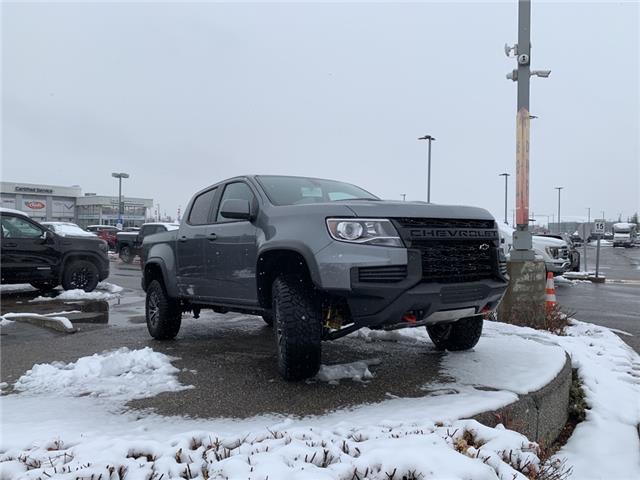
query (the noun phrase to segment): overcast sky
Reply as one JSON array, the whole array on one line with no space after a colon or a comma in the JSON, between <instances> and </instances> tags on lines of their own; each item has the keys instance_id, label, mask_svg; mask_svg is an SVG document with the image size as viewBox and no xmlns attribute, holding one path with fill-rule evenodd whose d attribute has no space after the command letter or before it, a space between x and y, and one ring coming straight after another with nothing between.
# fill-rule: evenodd
<instances>
[{"instance_id":1,"label":"overcast sky","mask_svg":"<svg viewBox=\"0 0 640 480\"><path fill-rule=\"evenodd\" d=\"M3 4L2 21L2 180L82 186L84 192L118 194L112 170L131 173L123 188L127 195L152 197L171 216L200 188L239 173L268 173L317 176L351 181L385 198L426 199L426 144L415 139L428 132L438 138L433 147L432 200L439 203L480 205L503 218L503 171L515 173L516 85L504 77L516 64L504 55L503 44L517 41L517 1L499 3L347 4L82 3L56 4ZM531 210L539 215L556 213L558 186L563 186L562 218L586 217L586 207L592 207L592 218L604 210L608 219L640 210L639 3L543 3L534 1L532 21L532 67L553 70L549 79L532 78L531 112L540 117L531 122ZM514 207L514 177L510 177L509 211Z\"/></svg>"}]
</instances>

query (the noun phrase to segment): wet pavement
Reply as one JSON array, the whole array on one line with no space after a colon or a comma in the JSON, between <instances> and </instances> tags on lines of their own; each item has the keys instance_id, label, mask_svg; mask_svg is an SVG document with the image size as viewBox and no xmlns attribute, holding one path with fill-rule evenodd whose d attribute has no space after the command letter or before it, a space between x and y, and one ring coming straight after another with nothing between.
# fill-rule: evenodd
<instances>
[{"instance_id":1,"label":"wet pavement","mask_svg":"<svg viewBox=\"0 0 640 480\"><path fill-rule=\"evenodd\" d=\"M64 334L26 324L14 324L2 329L1 371L0 381L12 383L36 363L70 362L84 356L120 347L137 348L149 347L176 358L173 364L181 370L180 381L196 388L131 402L132 407L152 408L162 414L178 414L196 417L247 417L270 411L286 414L309 415L365 403L374 403L395 397L414 397L426 395L425 385L452 381L442 376L440 366L445 354L436 351L430 343L419 343L413 340L367 342L362 338L351 336L332 342L323 342L323 363L330 364L379 359L380 364L370 367L376 381L362 382L343 380L337 385L313 381L294 383L285 382L277 375L273 333L259 317L234 314L220 315L205 310L197 321L185 313L181 330L176 340L167 342L154 341L148 334L144 320L144 299L140 284L140 265L112 261L109 282L124 287L121 298L109 301L109 324L77 323L78 333ZM621 278L630 283L584 284L556 287L560 304L575 312L578 319L628 331L635 336L620 336L637 350L640 333L639 299L640 295L640 248L624 251L610 247L602 251L602 265L609 278ZM3 295L1 311L73 310L78 304L36 304L29 302L37 292Z\"/></svg>"}]
</instances>

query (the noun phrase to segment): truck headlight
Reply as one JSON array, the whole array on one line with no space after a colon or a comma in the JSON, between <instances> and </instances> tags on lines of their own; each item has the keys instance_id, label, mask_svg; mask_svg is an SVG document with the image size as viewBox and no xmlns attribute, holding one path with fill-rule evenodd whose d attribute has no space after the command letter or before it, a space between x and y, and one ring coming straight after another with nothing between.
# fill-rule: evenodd
<instances>
[{"instance_id":1,"label":"truck headlight","mask_svg":"<svg viewBox=\"0 0 640 480\"><path fill-rule=\"evenodd\" d=\"M555 259L557 259L559 255L559 248L557 247L546 247L546 251L548 255Z\"/></svg>"},{"instance_id":2,"label":"truck headlight","mask_svg":"<svg viewBox=\"0 0 640 480\"><path fill-rule=\"evenodd\" d=\"M386 219L365 219L343 218L330 218L326 220L327 227L331 237L336 240L351 243L398 247L402 247L403 245L398 233L392 223Z\"/></svg>"}]
</instances>

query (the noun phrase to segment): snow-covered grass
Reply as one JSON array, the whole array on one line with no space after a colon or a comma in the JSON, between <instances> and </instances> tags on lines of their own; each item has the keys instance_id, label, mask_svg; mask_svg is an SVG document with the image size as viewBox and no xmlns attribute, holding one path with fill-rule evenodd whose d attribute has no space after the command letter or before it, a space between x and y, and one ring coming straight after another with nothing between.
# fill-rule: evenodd
<instances>
[{"instance_id":1,"label":"snow-covered grass","mask_svg":"<svg viewBox=\"0 0 640 480\"><path fill-rule=\"evenodd\" d=\"M13 320L9 320L7 317L3 316L1 316L0 319L0 326L7 326L13 323L15 322Z\"/></svg>"},{"instance_id":2,"label":"snow-covered grass","mask_svg":"<svg viewBox=\"0 0 640 480\"><path fill-rule=\"evenodd\" d=\"M100 281L96 287L96 290L104 291L115 294L124 291L123 287L104 281Z\"/></svg>"},{"instance_id":3,"label":"snow-covered grass","mask_svg":"<svg viewBox=\"0 0 640 480\"><path fill-rule=\"evenodd\" d=\"M126 399L156 394L162 391L182 388L168 357L148 349L134 351L122 350L80 359L72 364L37 365L13 386L23 393L1 396L3 432L0 449L0 478L115 478L140 479L158 478L344 479L435 478L452 479L524 479L539 467L539 448L520 434L500 427L490 428L471 420L459 420L474 414L474 408L491 409L516 398L513 391L526 391L549 380L535 376L555 365L554 355L564 355L558 345L570 353L584 383L589 412L554 461L565 457L575 472L573 479L640 479L640 445L635 427L640 421L640 358L607 328L576 322L560 337L543 331L486 321L485 334L474 351L445 354L442 372L456 375L456 393L417 398L395 399L316 417L290 419L269 415L242 420L163 417L150 413L122 410ZM360 338L369 341L429 342L423 328L398 332L360 332ZM498 348L511 348L504 356L513 358L513 365L496 365L490 355ZM490 381L498 391L477 392L472 385ZM499 366L508 369L497 378L490 374ZM524 380L514 383L506 377L518 374ZM531 358L521 352L532 350Z\"/></svg>"}]
</instances>

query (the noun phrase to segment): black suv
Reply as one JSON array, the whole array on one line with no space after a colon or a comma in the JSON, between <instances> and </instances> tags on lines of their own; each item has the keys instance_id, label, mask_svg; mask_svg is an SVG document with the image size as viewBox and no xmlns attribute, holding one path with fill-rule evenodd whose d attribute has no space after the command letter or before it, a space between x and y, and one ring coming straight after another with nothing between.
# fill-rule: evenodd
<instances>
[{"instance_id":1,"label":"black suv","mask_svg":"<svg viewBox=\"0 0 640 480\"><path fill-rule=\"evenodd\" d=\"M96 237L77 237L57 234L18 211L0 208L0 221L2 233L1 252L1 284L29 283L36 288L43 290L51 289L60 284L66 289L81 289L92 292L100 281L109 276L109 263L106 242Z\"/></svg>"}]
</instances>

